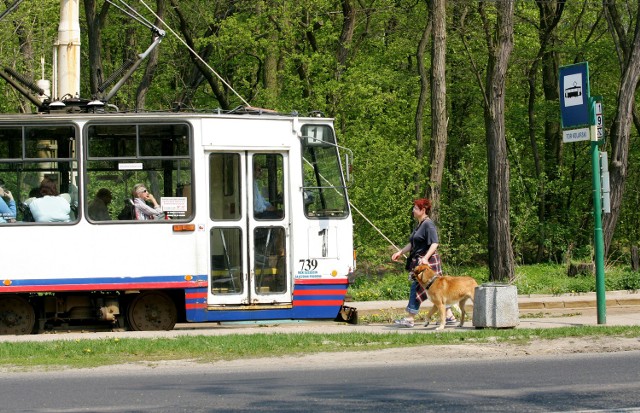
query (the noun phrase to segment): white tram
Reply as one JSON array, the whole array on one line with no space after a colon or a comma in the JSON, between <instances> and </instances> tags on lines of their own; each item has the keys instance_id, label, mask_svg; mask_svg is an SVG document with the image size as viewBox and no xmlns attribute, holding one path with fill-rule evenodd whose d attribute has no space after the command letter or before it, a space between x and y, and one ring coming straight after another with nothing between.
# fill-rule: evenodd
<instances>
[{"instance_id":1,"label":"white tram","mask_svg":"<svg viewBox=\"0 0 640 413\"><path fill-rule=\"evenodd\" d=\"M16 115L0 115L0 176L5 190L11 192L17 206L15 218L5 212L0 227L0 334L23 334L95 320L118 327L139 330L168 330L181 321L196 322L289 319L332 319L345 312L343 305L353 264L352 223L340 156L331 118L283 116L246 110L241 113L221 114L150 113L142 114L107 113ZM31 206L43 181L51 182L70 205L69 221L46 222L35 219ZM154 196L162 210L157 220L117 219L138 183ZM106 214L92 210L98 191L110 197L100 201L107 206ZM267 208L257 205L266 201Z\"/></svg>"}]
</instances>

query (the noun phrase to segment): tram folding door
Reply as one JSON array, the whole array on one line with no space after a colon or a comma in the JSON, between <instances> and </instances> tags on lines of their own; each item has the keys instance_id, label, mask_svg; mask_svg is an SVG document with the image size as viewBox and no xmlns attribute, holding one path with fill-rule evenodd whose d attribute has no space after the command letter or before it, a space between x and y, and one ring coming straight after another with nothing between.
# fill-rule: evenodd
<instances>
[{"instance_id":1,"label":"tram folding door","mask_svg":"<svg viewBox=\"0 0 640 413\"><path fill-rule=\"evenodd\" d=\"M209 183L210 287L208 301L210 305L244 305L292 303L288 231L289 213L288 198L288 157L286 152L208 152Z\"/></svg>"}]
</instances>

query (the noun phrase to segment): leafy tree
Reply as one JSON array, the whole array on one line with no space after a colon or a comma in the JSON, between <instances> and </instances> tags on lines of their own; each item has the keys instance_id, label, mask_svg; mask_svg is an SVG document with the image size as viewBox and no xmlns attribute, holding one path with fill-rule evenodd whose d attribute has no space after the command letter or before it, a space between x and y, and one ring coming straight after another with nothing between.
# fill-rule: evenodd
<instances>
[{"instance_id":1,"label":"leafy tree","mask_svg":"<svg viewBox=\"0 0 640 413\"><path fill-rule=\"evenodd\" d=\"M303 0L299 2L279 2L272 0L156 0L153 11L141 8L137 11L168 33L161 44L112 100L120 109L216 108L229 109L247 105L306 115L315 109L335 118L339 142L355 152L355 181L350 190L351 202L395 244L404 244L412 228L411 199L426 195L434 200L433 218L438 220L444 264L489 263L494 278L510 278L515 263L591 259L593 242L590 162L587 143L562 144L558 92L558 67L576 62L589 61L592 90L604 96L611 176L613 214L604 217L607 248L611 260L627 259L629 247L638 244L640 221L635 189L640 183L638 137L640 125L635 109L637 83L638 3L609 2L600 6L585 1L485 2L430 0ZM130 58L145 50L152 40L149 30L104 0L82 0L82 97L93 97L101 84ZM38 8L21 6L0 22L1 62L29 78L40 78L43 57L46 78L51 71L50 51L56 37L60 0L43 0ZM390 257L389 243L360 214L355 216L355 238L360 258L382 263ZM4 82L0 82L2 112L33 112L33 106ZM11 8L12 0L1 3Z\"/></svg>"},{"instance_id":2,"label":"leafy tree","mask_svg":"<svg viewBox=\"0 0 640 413\"><path fill-rule=\"evenodd\" d=\"M640 1L636 5L635 16L630 14L626 16L633 23L634 31L633 36L626 31L619 11L615 2L606 3L607 18L615 45L622 76L617 93L617 104L610 135L612 149L610 158L611 202L611 214L606 215L603 224L603 231L605 242L605 254L609 250L621 209L628 171L628 166L631 122L635 123L637 130L640 126L640 121L635 110L635 95L640 77Z\"/></svg>"}]
</instances>

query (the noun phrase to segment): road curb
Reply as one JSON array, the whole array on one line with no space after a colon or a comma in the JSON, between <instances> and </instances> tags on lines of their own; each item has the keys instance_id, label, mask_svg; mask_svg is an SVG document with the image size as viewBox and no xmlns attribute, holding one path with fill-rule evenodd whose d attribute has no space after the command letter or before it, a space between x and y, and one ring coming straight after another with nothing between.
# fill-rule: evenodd
<instances>
[{"instance_id":1,"label":"road curb","mask_svg":"<svg viewBox=\"0 0 640 413\"><path fill-rule=\"evenodd\" d=\"M581 293L583 294L551 295L522 295L518 296L518 309L523 312L541 310L583 309L594 308L598 307L597 297L595 293ZM399 300L394 301L345 302L346 307L355 307L360 314L369 314L382 311L404 311L408 302ZM634 291L610 291L605 294L605 302L607 308L619 307L640 306L640 292ZM428 301L422 304L426 308L430 307L431 303ZM474 305L468 302L467 306L471 312Z\"/></svg>"}]
</instances>

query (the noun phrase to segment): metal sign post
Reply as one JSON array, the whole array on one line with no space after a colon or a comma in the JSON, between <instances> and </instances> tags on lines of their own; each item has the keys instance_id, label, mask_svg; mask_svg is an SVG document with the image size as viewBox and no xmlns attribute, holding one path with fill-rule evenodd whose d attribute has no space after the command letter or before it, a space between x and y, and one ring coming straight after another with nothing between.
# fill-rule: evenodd
<instances>
[{"instance_id":1,"label":"metal sign post","mask_svg":"<svg viewBox=\"0 0 640 413\"><path fill-rule=\"evenodd\" d=\"M560 67L560 96L563 136L563 142L574 142L588 140L592 143L590 150L592 162L594 225L594 249L596 272L597 318L598 324L606 324L606 307L604 273L604 242L602 226L601 187L601 166L599 144L603 143L605 139L599 139L599 134L602 135L602 113L601 98L597 100L599 104L596 109L596 98L590 97L589 74L587 62Z\"/></svg>"},{"instance_id":2,"label":"metal sign post","mask_svg":"<svg viewBox=\"0 0 640 413\"><path fill-rule=\"evenodd\" d=\"M592 116L591 137L591 148L593 187L594 230L594 236L596 280L597 312L597 319L598 324L606 324L606 308L604 274L604 242L602 226L601 179L601 170L599 144L596 128L595 99L589 98L592 100L591 109Z\"/></svg>"}]
</instances>

